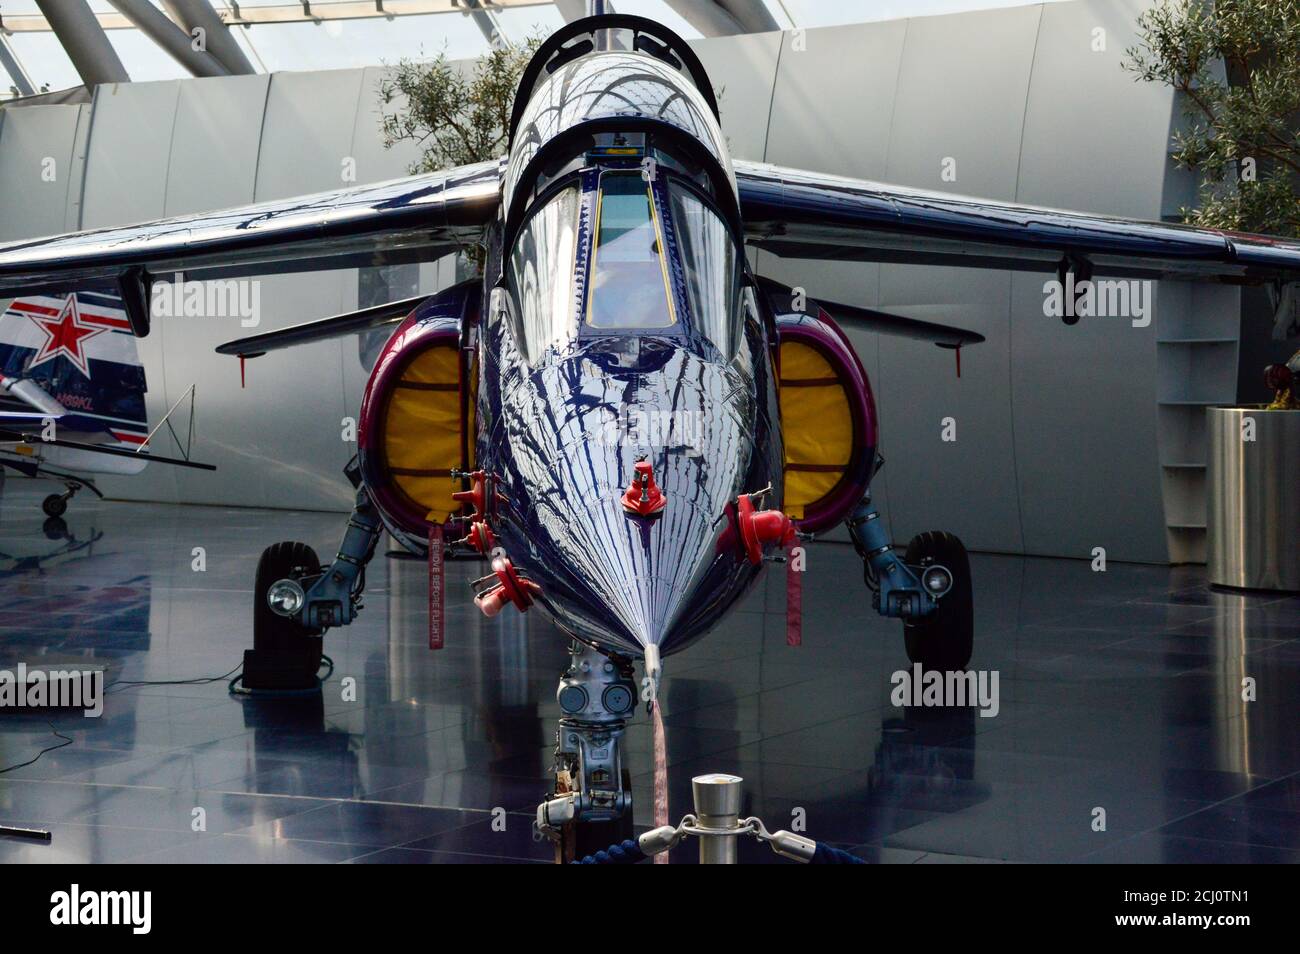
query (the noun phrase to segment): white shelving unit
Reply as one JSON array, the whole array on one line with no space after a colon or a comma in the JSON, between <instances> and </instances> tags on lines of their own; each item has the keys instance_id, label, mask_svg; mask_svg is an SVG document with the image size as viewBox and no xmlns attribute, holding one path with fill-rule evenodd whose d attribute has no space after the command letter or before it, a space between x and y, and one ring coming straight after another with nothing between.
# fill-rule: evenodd
<instances>
[{"instance_id":1,"label":"white shelving unit","mask_svg":"<svg viewBox=\"0 0 1300 954\"><path fill-rule=\"evenodd\" d=\"M1207 450L1205 412L1208 406L1236 403L1241 308L1240 291L1229 286L1163 282L1159 288L1156 308L1158 433L1169 559L1174 563L1205 563L1206 554L1206 472Z\"/></svg>"}]
</instances>

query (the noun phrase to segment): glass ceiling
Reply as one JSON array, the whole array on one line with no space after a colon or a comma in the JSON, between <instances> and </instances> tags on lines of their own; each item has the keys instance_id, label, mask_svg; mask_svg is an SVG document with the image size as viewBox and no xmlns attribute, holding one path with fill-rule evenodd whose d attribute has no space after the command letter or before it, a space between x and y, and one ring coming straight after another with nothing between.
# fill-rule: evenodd
<instances>
[{"instance_id":1,"label":"glass ceiling","mask_svg":"<svg viewBox=\"0 0 1300 954\"><path fill-rule=\"evenodd\" d=\"M451 59L472 58L490 48L483 27L464 10L464 0L448 0L428 7L444 7L444 12L386 18L373 12L376 4L349 3L344 0L315 0L309 5L320 20L308 19L299 0L209 0L222 16L232 16L238 7L251 19L250 7L283 22L257 22L231 31L258 71L315 70L386 64L405 58L427 58L444 51ZM781 28L813 27L1027 4L1038 0L762 0ZM34 90L63 90L82 83L53 32L25 29L22 18L40 14L35 0L0 0L0 39ZM134 82L188 77L188 72L137 29L128 26L107 29L108 37ZM486 3L489 21L507 43L518 43L536 32L545 36L564 23L564 18L555 4L544 0L507 0L505 7ZM690 5L679 0L610 0L609 8L658 20L688 39L702 35L679 10ZM91 9L116 24L124 23L108 0L89 0ZM329 19L330 8L365 9L367 16L355 19ZM4 50L0 50L0 100L15 93L4 67ZM161 9L162 0L150 0Z\"/></svg>"}]
</instances>

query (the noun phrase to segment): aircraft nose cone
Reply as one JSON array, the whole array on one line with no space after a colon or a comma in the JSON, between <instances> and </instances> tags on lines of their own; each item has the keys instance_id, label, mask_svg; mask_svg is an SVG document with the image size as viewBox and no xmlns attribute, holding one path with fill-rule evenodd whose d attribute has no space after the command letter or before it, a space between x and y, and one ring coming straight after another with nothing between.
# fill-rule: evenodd
<instances>
[{"instance_id":1,"label":"aircraft nose cone","mask_svg":"<svg viewBox=\"0 0 1300 954\"><path fill-rule=\"evenodd\" d=\"M572 531L565 548L569 563L588 584L592 607L603 607L603 613L593 614L607 639L627 643L629 648L668 644L693 608L695 597L716 558L717 520L729 498L732 475L708 473L702 460L677 451L660 451L655 476L662 496L663 508L651 517L631 512L624 506L624 495L635 458L617 454L609 459L610 479L603 490L581 499L568 524Z\"/></svg>"},{"instance_id":2,"label":"aircraft nose cone","mask_svg":"<svg viewBox=\"0 0 1300 954\"><path fill-rule=\"evenodd\" d=\"M516 498L527 493L532 507L510 506L517 521L501 534L512 560L542 585L544 603L562 627L581 638L638 656L650 644L667 654L706 627L709 604L755 571L716 547L728 503L751 486L755 436L752 388L741 387L734 367L712 364L677 348L659 368L625 376L592 374L577 357L534 373L535 405L542 413L517 423L528 439L512 441L510 492ZM655 514L632 512L623 501L642 457L663 499Z\"/></svg>"}]
</instances>

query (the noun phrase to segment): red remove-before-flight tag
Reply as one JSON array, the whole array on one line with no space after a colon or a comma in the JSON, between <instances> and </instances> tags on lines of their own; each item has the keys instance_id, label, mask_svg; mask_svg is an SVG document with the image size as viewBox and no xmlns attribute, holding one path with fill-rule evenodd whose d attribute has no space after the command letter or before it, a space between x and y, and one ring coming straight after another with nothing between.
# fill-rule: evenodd
<instances>
[{"instance_id":1,"label":"red remove-before-flight tag","mask_svg":"<svg viewBox=\"0 0 1300 954\"><path fill-rule=\"evenodd\" d=\"M802 580L803 570L796 570L793 550L787 563L786 596L787 600L787 613L786 618L787 646L800 646L802 642Z\"/></svg>"},{"instance_id":2,"label":"red remove-before-flight tag","mask_svg":"<svg viewBox=\"0 0 1300 954\"><path fill-rule=\"evenodd\" d=\"M444 593L445 561L443 527L435 523L430 529L428 545L429 593L429 648L435 651L444 647L444 610L445 600Z\"/></svg>"}]
</instances>

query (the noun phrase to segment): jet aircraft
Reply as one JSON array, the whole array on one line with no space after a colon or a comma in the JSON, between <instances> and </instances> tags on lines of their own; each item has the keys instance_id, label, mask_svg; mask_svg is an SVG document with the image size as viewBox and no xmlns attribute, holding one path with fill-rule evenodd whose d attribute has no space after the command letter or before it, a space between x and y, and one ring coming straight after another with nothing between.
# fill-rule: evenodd
<instances>
[{"instance_id":1,"label":"jet aircraft","mask_svg":"<svg viewBox=\"0 0 1300 954\"><path fill-rule=\"evenodd\" d=\"M966 551L956 536L933 530L895 550L869 494L881 440L870 384L840 322L960 349L983 340L973 332L821 300L753 272L745 253L754 247L784 258L947 265L1039 272L1081 288L1096 275L1263 285L1273 294L1278 330L1296 334L1300 246L1289 241L968 198L735 159L729 153L711 80L688 43L652 20L617 14L568 23L541 45L522 76L509 121L509 150L503 159L331 193L0 246L0 291L29 294L109 283L117 290L133 332L147 335L153 278L177 272L196 280L433 260L471 245L482 249L482 275L443 291L240 339L218 349L242 358L379 326L393 327L364 391L356 456L346 470L357 497L338 554L326 567L300 542L276 543L265 551L255 573L254 647L245 657L245 686L312 686L324 633L358 618L366 565L384 531L430 563L430 642L442 644L442 563L449 552L474 551L491 561L473 599L486 615L540 609L572 640L572 662L560 679L554 792L539 814L567 857L614 843L631 824L632 796L621 738L639 699L653 698L665 658L704 636L754 584L768 562L795 554L809 536L847 522L878 612L901 620L908 657L931 669L963 669L973 647L972 587Z\"/></svg>"}]
</instances>

